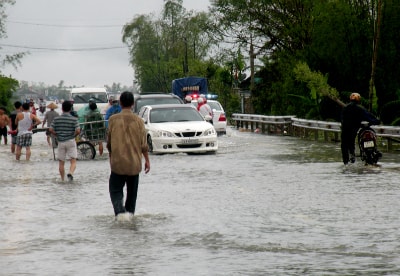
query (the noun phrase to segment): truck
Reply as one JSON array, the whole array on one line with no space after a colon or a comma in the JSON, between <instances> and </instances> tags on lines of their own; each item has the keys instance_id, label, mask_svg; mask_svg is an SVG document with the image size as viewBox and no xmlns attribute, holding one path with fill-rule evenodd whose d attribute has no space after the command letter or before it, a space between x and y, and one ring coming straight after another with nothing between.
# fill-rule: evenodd
<instances>
[{"instance_id":1,"label":"truck","mask_svg":"<svg viewBox=\"0 0 400 276\"><path fill-rule=\"evenodd\" d=\"M181 78L173 80L172 83L172 93L183 99L188 95L193 97L195 94L194 98L196 98L201 94L207 95L208 94L208 90L207 79L202 77L184 77L186 78Z\"/></svg>"},{"instance_id":2,"label":"truck","mask_svg":"<svg viewBox=\"0 0 400 276\"><path fill-rule=\"evenodd\" d=\"M101 111L109 105L108 100L108 94L105 88L103 87L83 87L79 88L73 88L70 92L70 98L74 103L73 108L74 106L74 111L78 111L82 108L88 105L90 99L95 101L99 110Z\"/></svg>"}]
</instances>

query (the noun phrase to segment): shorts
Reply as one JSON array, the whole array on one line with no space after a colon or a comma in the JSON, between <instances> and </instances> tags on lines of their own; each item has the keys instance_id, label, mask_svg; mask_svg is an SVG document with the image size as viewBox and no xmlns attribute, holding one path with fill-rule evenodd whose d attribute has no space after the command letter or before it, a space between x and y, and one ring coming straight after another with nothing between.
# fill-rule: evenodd
<instances>
[{"instance_id":1,"label":"shorts","mask_svg":"<svg viewBox=\"0 0 400 276\"><path fill-rule=\"evenodd\" d=\"M63 161L65 161L67 157L71 158L72 159L76 159L77 157L77 145L75 139L71 139L71 140L64 141L62 142L58 141L58 160Z\"/></svg>"},{"instance_id":2,"label":"shorts","mask_svg":"<svg viewBox=\"0 0 400 276\"><path fill-rule=\"evenodd\" d=\"M2 127L4 128L0 128L0 136L4 136L5 138L7 135L7 127Z\"/></svg>"},{"instance_id":3,"label":"shorts","mask_svg":"<svg viewBox=\"0 0 400 276\"><path fill-rule=\"evenodd\" d=\"M15 135L10 136L12 137L12 142L11 140L12 144L16 145L17 143L17 137L19 136Z\"/></svg>"},{"instance_id":4,"label":"shorts","mask_svg":"<svg viewBox=\"0 0 400 276\"><path fill-rule=\"evenodd\" d=\"M32 144L32 133L25 133L27 134L18 135L16 139L16 142L17 146L24 147L30 147Z\"/></svg>"}]
</instances>

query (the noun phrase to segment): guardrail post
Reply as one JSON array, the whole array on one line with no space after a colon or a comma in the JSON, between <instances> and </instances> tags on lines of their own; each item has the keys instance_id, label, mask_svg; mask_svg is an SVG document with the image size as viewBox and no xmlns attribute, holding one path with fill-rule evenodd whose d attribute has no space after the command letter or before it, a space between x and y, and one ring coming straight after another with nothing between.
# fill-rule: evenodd
<instances>
[{"instance_id":1,"label":"guardrail post","mask_svg":"<svg viewBox=\"0 0 400 276\"><path fill-rule=\"evenodd\" d=\"M289 124L287 128L287 135L288 135L292 136L294 132L293 130L294 126L291 124Z\"/></svg>"},{"instance_id":2,"label":"guardrail post","mask_svg":"<svg viewBox=\"0 0 400 276\"><path fill-rule=\"evenodd\" d=\"M329 139L329 133L326 131L323 132L324 137L324 141L326 141L326 143Z\"/></svg>"},{"instance_id":3,"label":"guardrail post","mask_svg":"<svg viewBox=\"0 0 400 276\"><path fill-rule=\"evenodd\" d=\"M390 137L388 137L387 142L387 148L388 152L390 150L392 150L393 144L392 138L391 140Z\"/></svg>"}]
</instances>

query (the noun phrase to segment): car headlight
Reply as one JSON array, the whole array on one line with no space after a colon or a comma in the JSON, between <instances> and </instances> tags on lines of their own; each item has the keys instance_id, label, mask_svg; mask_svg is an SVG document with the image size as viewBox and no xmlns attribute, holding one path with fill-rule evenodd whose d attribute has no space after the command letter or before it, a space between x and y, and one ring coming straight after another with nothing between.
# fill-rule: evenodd
<instances>
[{"instance_id":1,"label":"car headlight","mask_svg":"<svg viewBox=\"0 0 400 276\"><path fill-rule=\"evenodd\" d=\"M172 132L162 130L158 130L160 131L155 132L155 137L168 138L172 137L174 136Z\"/></svg>"},{"instance_id":2,"label":"car headlight","mask_svg":"<svg viewBox=\"0 0 400 276\"><path fill-rule=\"evenodd\" d=\"M204 132L204 136L206 136L215 135L216 133L215 129L213 127L211 128L210 128L205 131Z\"/></svg>"}]
</instances>

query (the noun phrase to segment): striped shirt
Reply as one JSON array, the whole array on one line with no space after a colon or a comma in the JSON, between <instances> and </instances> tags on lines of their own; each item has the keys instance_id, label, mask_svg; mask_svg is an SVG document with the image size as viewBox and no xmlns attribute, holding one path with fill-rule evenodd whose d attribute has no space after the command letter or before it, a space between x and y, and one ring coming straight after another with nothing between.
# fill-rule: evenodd
<instances>
[{"instance_id":1,"label":"striped shirt","mask_svg":"<svg viewBox=\"0 0 400 276\"><path fill-rule=\"evenodd\" d=\"M52 123L50 128L51 128L56 132L58 141L60 142L64 142L75 138L75 131L80 128L79 127L78 118L74 117L68 113L63 113L62 115L55 118L54 119Z\"/></svg>"}]
</instances>

